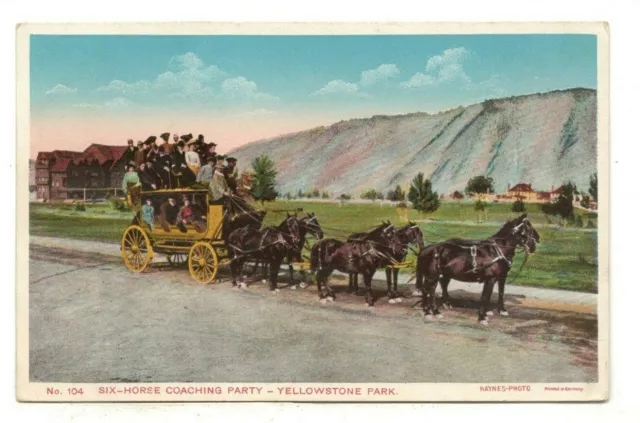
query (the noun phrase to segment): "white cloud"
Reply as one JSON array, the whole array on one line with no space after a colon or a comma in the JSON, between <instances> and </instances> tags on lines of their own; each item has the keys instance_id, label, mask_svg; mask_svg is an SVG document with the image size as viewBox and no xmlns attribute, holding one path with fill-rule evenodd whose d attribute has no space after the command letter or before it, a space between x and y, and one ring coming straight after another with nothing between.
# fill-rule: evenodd
<instances>
[{"instance_id":1,"label":"white cloud","mask_svg":"<svg viewBox=\"0 0 640 423\"><path fill-rule=\"evenodd\" d=\"M437 85L452 82L462 82L468 84L472 82L466 73L463 66L463 62L469 58L471 54L470 51L463 47L458 47L445 50L442 54L430 57L427 62L425 69L426 73L415 73L410 80L400 83L400 87L408 89Z\"/></svg>"},{"instance_id":2,"label":"white cloud","mask_svg":"<svg viewBox=\"0 0 640 423\"><path fill-rule=\"evenodd\" d=\"M75 88L70 87L60 84L58 84L53 87L45 92L45 95L59 95L76 94L78 90Z\"/></svg>"},{"instance_id":3,"label":"white cloud","mask_svg":"<svg viewBox=\"0 0 640 423\"><path fill-rule=\"evenodd\" d=\"M83 103L74 105L74 107L81 108L89 109L112 110L120 110L127 109L133 106L135 104L127 99L122 97L118 97L113 99L108 100L102 103Z\"/></svg>"},{"instance_id":4,"label":"white cloud","mask_svg":"<svg viewBox=\"0 0 640 423\"><path fill-rule=\"evenodd\" d=\"M153 93L166 93L171 97L209 97L213 95L212 86L227 74L215 65L208 66L194 53L189 52L182 55L174 56L169 61L169 70L160 74L152 81L142 80L131 83L115 79L105 86L98 87L97 91L129 96Z\"/></svg>"},{"instance_id":5,"label":"white cloud","mask_svg":"<svg viewBox=\"0 0 640 423\"><path fill-rule=\"evenodd\" d=\"M239 77L229 78L224 80L221 85L221 91L220 98L233 99L258 100L269 100L273 101L278 100L278 98L258 91L257 84L253 81L249 80L242 76L237 76Z\"/></svg>"},{"instance_id":6,"label":"white cloud","mask_svg":"<svg viewBox=\"0 0 640 423\"><path fill-rule=\"evenodd\" d=\"M415 74L407 81L400 83L401 88L415 88L429 86L437 84L436 78L432 76L419 72Z\"/></svg>"},{"instance_id":7,"label":"white cloud","mask_svg":"<svg viewBox=\"0 0 640 423\"><path fill-rule=\"evenodd\" d=\"M373 85L380 81L383 81L396 76L399 72L398 67L394 64L381 64L377 69L366 70L361 73L360 85L363 86Z\"/></svg>"},{"instance_id":8,"label":"white cloud","mask_svg":"<svg viewBox=\"0 0 640 423\"><path fill-rule=\"evenodd\" d=\"M428 71L437 70L447 66L452 65L458 64L465 60L470 54L469 50L463 47L458 47L445 50L441 55L434 56L428 59L426 69Z\"/></svg>"},{"instance_id":9,"label":"white cloud","mask_svg":"<svg viewBox=\"0 0 640 423\"><path fill-rule=\"evenodd\" d=\"M358 92L358 85L354 83L350 83L342 80L333 80L329 82L322 88L311 94L316 95L323 96L329 94L333 94L346 93L350 94Z\"/></svg>"}]
</instances>

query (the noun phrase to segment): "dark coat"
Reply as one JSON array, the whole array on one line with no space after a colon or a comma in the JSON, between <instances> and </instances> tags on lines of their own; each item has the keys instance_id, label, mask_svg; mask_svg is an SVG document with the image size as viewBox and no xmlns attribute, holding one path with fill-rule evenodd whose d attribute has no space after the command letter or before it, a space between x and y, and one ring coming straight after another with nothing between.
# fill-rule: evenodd
<instances>
[{"instance_id":1,"label":"dark coat","mask_svg":"<svg viewBox=\"0 0 640 423\"><path fill-rule=\"evenodd\" d=\"M140 148L136 151L135 156L135 160L136 166L138 166L143 163L146 163L146 158L148 150L144 150L144 148Z\"/></svg>"},{"instance_id":2,"label":"dark coat","mask_svg":"<svg viewBox=\"0 0 640 423\"><path fill-rule=\"evenodd\" d=\"M135 160L137 149L137 147L133 146L132 148L128 146L123 155L124 158L125 168L129 166L131 164L135 164Z\"/></svg>"},{"instance_id":3,"label":"dark coat","mask_svg":"<svg viewBox=\"0 0 640 423\"><path fill-rule=\"evenodd\" d=\"M168 202L161 205L159 218L161 222L171 224L175 224L178 215L180 210L180 208L177 204L173 206Z\"/></svg>"},{"instance_id":4,"label":"dark coat","mask_svg":"<svg viewBox=\"0 0 640 423\"><path fill-rule=\"evenodd\" d=\"M183 171L187 169L187 165L184 150L181 154L177 148L171 153L172 166L172 170L175 172L179 172Z\"/></svg>"},{"instance_id":5,"label":"dark coat","mask_svg":"<svg viewBox=\"0 0 640 423\"><path fill-rule=\"evenodd\" d=\"M152 185L156 185L157 183L155 173L155 169L145 169L144 173L143 171L138 171L138 175L144 191L153 189Z\"/></svg>"}]
</instances>

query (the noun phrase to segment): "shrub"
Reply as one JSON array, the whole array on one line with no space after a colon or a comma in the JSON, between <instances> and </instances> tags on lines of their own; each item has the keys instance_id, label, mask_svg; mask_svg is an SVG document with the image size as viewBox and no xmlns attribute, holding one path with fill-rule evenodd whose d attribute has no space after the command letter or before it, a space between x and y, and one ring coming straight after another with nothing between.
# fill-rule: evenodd
<instances>
[{"instance_id":1,"label":"shrub","mask_svg":"<svg viewBox=\"0 0 640 423\"><path fill-rule=\"evenodd\" d=\"M592 229L596 227L596 226L593 220L590 219L587 221L586 228L588 228Z\"/></svg>"},{"instance_id":2,"label":"shrub","mask_svg":"<svg viewBox=\"0 0 640 423\"><path fill-rule=\"evenodd\" d=\"M398 203L396 207L399 208L408 208L408 206L406 202L404 201L402 201Z\"/></svg>"},{"instance_id":3,"label":"shrub","mask_svg":"<svg viewBox=\"0 0 640 423\"><path fill-rule=\"evenodd\" d=\"M115 210L120 211L122 212L127 210L127 206L125 202L118 197L116 196L110 196L108 200L111 205Z\"/></svg>"},{"instance_id":4,"label":"shrub","mask_svg":"<svg viewBox=\"0 0 640 423\"><path fill-rule=\"evenodd\" d=\"M347 194L344 193L339 196L340 201L341 200L345 200L344 201L352 199L351 198L351 196Z\"/></svg>"},{"instance_id":5,"label":"shrub","mask_svg":"<svg viewBox=\"0 0 640 423\"><path fill-rule=\"evenodd\" d=\"M583 219L581 215L577 214L573 223L575 227L580 228L582 228L584 225Z\"/></svg>"},{"instance_id":6,"label":"shrub","mask_svg":"<svg viewBox=\"0 0 640 423\"><path fill-rule=\"evenodd\" d=\"M512 212L517 213L523 213L526 209L525 204L522 200L518 199L512 205L512 209L511 207Z\"/></svg>"},{"instance_id":7,"label":"shrub","mask_svg":"<svg viewBox=\"0 0 640 423\"><path fill-rule=\"evenodd\" d=\"M76 211L80 211L82 212L86 211L86 208L84 204L82 203L78 203L75 205L75 209Z\"/></svg>"}]
</instances>

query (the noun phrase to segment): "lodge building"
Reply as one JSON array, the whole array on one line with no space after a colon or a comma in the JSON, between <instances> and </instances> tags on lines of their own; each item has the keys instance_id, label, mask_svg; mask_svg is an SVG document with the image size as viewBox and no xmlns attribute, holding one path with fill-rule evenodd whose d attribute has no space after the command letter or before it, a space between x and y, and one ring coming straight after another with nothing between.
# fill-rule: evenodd
<instances>
[{"instance_id":1,"label":"lodge building","mask_svg":"<svg viewBox=\"0 0 640 423\"><path fill-rule=\"evenodd\" d=\"M127 146L113 146L97 144L92 144L81 152L77 152L65 150L56 150L49 152L39 152L36 161L36 199L40 201L63 200L74 198L70 189L80 189L85 188L89 189L120 188L125 171L124 154ZM102 197L107 196L104 191Z\"/></svg>"}]
</instances>

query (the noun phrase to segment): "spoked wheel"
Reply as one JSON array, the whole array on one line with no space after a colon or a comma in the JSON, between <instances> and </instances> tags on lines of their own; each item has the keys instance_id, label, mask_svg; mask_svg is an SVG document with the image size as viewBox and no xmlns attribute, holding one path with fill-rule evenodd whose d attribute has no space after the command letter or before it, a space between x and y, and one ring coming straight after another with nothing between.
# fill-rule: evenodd
<instances>
[{"instance_id":1,"label":"spoked wheel","mask_svg":"<svg viewBox=\"0 0 640 423\"><path fill-rule=\"evenodd\" d=\"M167 260L172 266L179 267L185 266L187 263L188 255L184 253L179 253L175 254L168 254L167 256Z\"/></svg>"},{"instance_id":2,"label":"spoked wheel","mask_svg":"<svg viewBox=\"0 0 640 423\"><path fill-rule=\"evenodd\" d=\"M153 251L148 237L144 230L138 225L131 226L124 232L121 243L121 253L125 263L125 266L130 270L137 273L141 272L147 267L151 260L153 255Z\"/></svg>"},{"instance_id":3,"label":"spoked wheel","mask_svg":"<svg viewBox=\"0 0 640 423\"><path fill-rule=\"evenodd\" d=\"M211 283L214 279L217 273L218 267L218 257L214 249L209 243L203 242L197 242L190 250L188 261L188 265L191 276L200 283L207 284Z\"/></svg>"}]
</instances>

